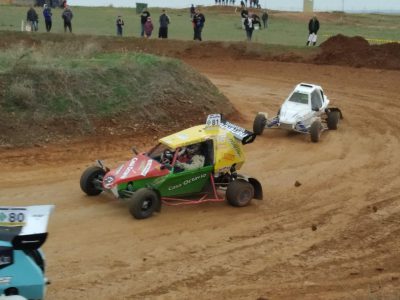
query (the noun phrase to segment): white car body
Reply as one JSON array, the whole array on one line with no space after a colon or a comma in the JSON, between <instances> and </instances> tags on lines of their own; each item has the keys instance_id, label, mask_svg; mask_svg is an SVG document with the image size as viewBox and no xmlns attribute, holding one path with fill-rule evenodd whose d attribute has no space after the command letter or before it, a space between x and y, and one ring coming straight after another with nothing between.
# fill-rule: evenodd
<instances>
[{"instance_id":1,"label":"white car body","mask_svg":"<svg viewBox=\"0 0 400 300\"><path fill-rule=\"evenodd\" d=\"M278 116L279 120L279 126L284 129L293 130L303 132L304 130L298 125L302 124L307 130L316 119L319 118L325 113L330 101L324 93L322 88L320 86L306 83L299 83L282 105Z\"/></svg>"},{"instance_id":2,"label":"white car body","mask_svg":"<svg viewBox=\"0 0 400 300\"><path fill-rule=\"evenodd\" d=\"M268 120L268 114L260 112L254 121L253 131L257 134L261 134L264 128L279 128L312 135L312 141L318 142L320 133L327 129L331 129L335 130L339 119L342 119L342 114L339 108L328 108L330 101L324 93L322 87L314 84L304 83L299 83L294 89L283 103L276 117Z\"/></svg>"}]
</instances>

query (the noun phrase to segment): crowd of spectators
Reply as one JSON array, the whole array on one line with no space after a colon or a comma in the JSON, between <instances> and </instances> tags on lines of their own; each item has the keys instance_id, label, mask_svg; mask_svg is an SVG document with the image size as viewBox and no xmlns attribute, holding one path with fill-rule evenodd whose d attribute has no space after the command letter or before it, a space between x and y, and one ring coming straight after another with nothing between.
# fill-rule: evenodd
<instances>
[{"instance_id":1,"label":"crowd of spectators","mask_svg":"<svg viewBox=\"0 0 400 300\"><path fill-rule=\"evenodd\" d=\"M259 0L240 0L242 27L246 33L246 37L248 41L252 40L254 30L268 29L269 14L266 10L261 11ZM60 1L53 0L48 3L43 4L43 15L45 22L46 31L50 32L52 28L52 18L53 14L51 9L58 4L63 7L63 11L61 15L64 25L64 32L68 31L72 34L72 23L73 15L72 11L68 5L66 0ZM202 41L202 33L206 19L203 13L192 4L189 10L189 14L193 29L193 40ZM153 34L154 26L151 15L147 8L144 8L140 15L140 36L146 38L151 38ZM158 38L163 39L168 39L168 29L171 21L164 8L158 18L159 27L158 34ZM315 46L317 41L317 34L320 24L315 15L308 23L309 35L306 44ZM38 31L39 16L32 5L27 12L27 30L34 31ZM123 18L119 15L116 20L116 32L117 36L123 36L123 29L125 24ZM235 0L215 0L215 5L235 5ZM249 10L249 8L262 12L261 17L255 13Z\"/></svg>"}]
</instances>

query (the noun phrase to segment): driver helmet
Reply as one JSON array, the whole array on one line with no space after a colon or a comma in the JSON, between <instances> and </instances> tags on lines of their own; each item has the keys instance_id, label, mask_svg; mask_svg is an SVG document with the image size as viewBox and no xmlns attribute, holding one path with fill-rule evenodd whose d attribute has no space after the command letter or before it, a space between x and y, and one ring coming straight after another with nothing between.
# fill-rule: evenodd
<instances>
[{"instance_id":1,"label":"driver helmet","mask_svg":"<svg viewBox=\"0 0 400 300\"><path fill-rule=\"evenodd\" d=\"M167 149L167 150L164 151L164 159L168 159L168 160L172 161L174 155L172 151Z\"/></svg>"},{"instance_id":2,"label":"driver helmet","mask_svg":"<svg viewBox=\"0 0 400 300\"><path fill-rule=\"evenodd\" d=\"M165 150L164 151L161 156L161 162L164 163L171 163L174 158L174 154L171 150L167 149Z\"/></svg>"}]
</instances>

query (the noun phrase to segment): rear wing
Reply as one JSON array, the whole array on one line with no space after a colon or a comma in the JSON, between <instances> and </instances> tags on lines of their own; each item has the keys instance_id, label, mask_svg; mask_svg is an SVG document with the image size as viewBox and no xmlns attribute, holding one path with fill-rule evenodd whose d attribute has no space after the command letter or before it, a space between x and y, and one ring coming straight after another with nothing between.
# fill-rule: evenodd
<instances>
[{"instance_id":1,"label":"rear wing","mask_svg":"<svg viewBox=\"0 0 400 300\"><path fill-rule=\"evenodd\" d=\"M10 241L16 250L37 249L41 247L46 240L47 236L47 228L50 215L54 209L54 205L39 205L37 206L18 207L2 206L0 208L0 240Z\"/></svg>"},{"instance_id":2,"label":"rear wing","mask_svg":"<svg viewBox=\"0 0 400 300\"><path fill-rule=\"evenodd\" d=\"M212 127L217 126L226 130L230 132L234 135L234 137L241 141L243 145L252 143L255 140L256 136L253 132L247 130L224 119L222 115L223 114L212 114L207 116L206 127Z\"/></svg>"}]
</instances>

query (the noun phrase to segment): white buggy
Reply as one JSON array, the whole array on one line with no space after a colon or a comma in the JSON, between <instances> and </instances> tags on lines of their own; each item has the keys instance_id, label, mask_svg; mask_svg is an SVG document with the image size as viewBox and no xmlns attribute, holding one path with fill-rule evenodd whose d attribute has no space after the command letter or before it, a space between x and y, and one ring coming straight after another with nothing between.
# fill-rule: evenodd
<instances>
[{"instance_id":1,"label":"white buggy","mask_svg":"<svg viewBox=\"0 0 400 300\"><path fill-rule=\"evenodd\" d=\"M309 134L312 142L318 142L323 131L328 129L333 130L337 130L339 119L343 119L342 113L339 108L332 107L328 107L330 102L320 86L312 84L300 83L295 88L289 96L284 102L278 112L276 117L269 119L266 113L259 112L255 118L253 125L253 132L258 135L262 134L265 128L279 128L302 133Z\"/></svg>"}]
</instances>

